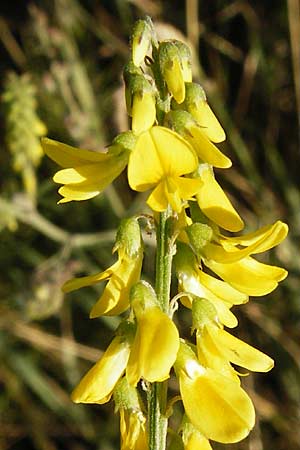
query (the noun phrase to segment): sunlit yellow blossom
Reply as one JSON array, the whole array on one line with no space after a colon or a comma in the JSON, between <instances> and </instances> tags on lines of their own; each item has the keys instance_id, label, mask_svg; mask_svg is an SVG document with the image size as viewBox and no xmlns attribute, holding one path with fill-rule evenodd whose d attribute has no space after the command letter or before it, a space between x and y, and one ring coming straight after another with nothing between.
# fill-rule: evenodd
<instances>
[{"instance_id":1,"label":"sunlit yellow blossom","mask_svg":"<svg viewBox=\"0 0 300 450\"><path fill-rule=\"evenodd\" d=\"M200 269L195 256L192 251L187 245L179 243L177 247L177 253L174 259L179 286L179 290L193 294L199 297L208 299L214 306L217 312L218 320L225 325L231 328L237 326L237 320L230 310L232 306L244 303L248 301L248 296L232 287L227 283L217 279L207 274ZM192 304L192 296L185 296L180 299L184 305L191 308Z\"/></svg>"},{"instance_id":2,"label":"sunlit yellow blossom","mask_svg":"<svg viewBox=\"0 0 300 450\"><path fill-rule=\"evenodd\" d=\"M54 175L53 179L56 183L64 184L58 191L63 197L58 203L63 203L75 200L79 201L89 199L94 197L100 193L123 171L127 164L130 150L136 141L133 133L127 132L118 136L115 140L113 144L106 153L101 153L82 149L78 149L51 139L46 138L42 139L42 145L45 153L53 160L63 168Z\"/></svg>"},{"instance_id":3,"label":"sunlit yellow blossom","mask_svg":"<svg viewBox=\"0 0 300 450\"><path fill-rule=\"evenodd\" d=\"M184 178L183 175L191 173L197 168L198 160L196 153L188 143L176 133L164 127L156 126L145 132L140 135L134 149L130 155L128 166L128 179L131 189L142 192L154 188L147 201L148 205L155 211L162 211L166 210L169 203L174 211L180 212L182 208L182 200L188 200L197 192L202 184L200 179Z\"/></svg>"},{"instance_id":4,"label":"sunlit yellow blossom","mask_svg":"<svg viewBox=\"0 0 300 450\"><path fill-rule=\"evenodd\" d=\"M94 318L103 315L118 315L125 311L129 306L129 293L132 286L139 280L142 266L143 256L143 250L138 223L134 219L126 219L121 223L117 237L117 241L114 250L118 250L118 258L117 262L103 272L88 276L72 279L66 282L62 288L64 292L70 292L78 289L82 287L93 285L101 281L109 280L102 294L90 312L90 318Z\"/></svg>"},{"instance_id":5,"label":"sunlit yellow blossom","mask_svg":"<svg viewBox=\"0 0 300 450\"><path fill-rule=\"evenodd\" d=\"M189 48L182 42L175 40L170 40L160 43L159 50L159 63L161 72L166 82L168 89L175 99L178 104L183 103L185 96L185 82L189 82L192 80L191 61L191 56Z\"/></svg>"},{"instance_id":6,"label":"sunlit yellow blossom","mask_svg":"<svg viewBox=\"0 0 300 450\"><path fill-rule=\"evenodd\" d=\"M236 232L241 230L245 226L239 215L233 207L230 201L220 186L215 179L212 168L207 164L201 164L198 170L198 175L202 183L196 197L201 210L211 220L221 227L229 231Z\"/></svg>"},{"instance_id":7,"label":"sunlit yellow blossom","mask_svg":"<svg viewBox=\"0 0 300 450\"><path fill-rule=\"evenodd\" d=\"M192 350L185 344L181 344L176 363L175 368L179 380L180 390L186 414L193 425L208 439L214 440L223 443L232 443L237 442L246 437L254 425L255 419L255 413L251 400L242 388L234 381L227 377L222 375L211 369L203 367L198 361L194 355Z\"/></svg>"},{"instance_id":8,"label":"sunlit yellow blossom","mask_svg":"<svg viewBox=\"0 0 300 450\"><path fill-rule=\"evenodd\" d=\"M186 93L185 100L181 107L185 108L189 112L190 112L195 119L203 130L207 137L213 142L218 143L224 141L226 137L224 131L215 115L211 109L207 101L205 93L203 89L199 84L193 83L186 83Z\"/></svg>"},{"instance_id":9,"label":"sunlit yellow blossom","mask_svg":"<svg viewBox=\"0 0 300 450\"><path fill-rule=\"evenodd\" d=\"M120 423L121 445L120 450L147 450L148 446L146 428L146 420L144 416L141 411L130 410L120 409Z\"/></svg>"},{"instance_id":10,"label":"sunlit yellow blossom","mask_svg":"<svg viewBox=\"0 0 300 450\"><path fill-rule=\"evenodd\" d=\"M129 356L130 350L130 342L126 337L119 335L114 338L102 357L86 374L72 393L72 400L76 403L97 403L101 404L109 401L112 394L113 389L125 370Z\"/></svg>"},{"instance_id":11,"label":"sunlit yellow blossom","mask_svg":"<svg viewBox=\"0 0 300 450\"><path fill-rule=\"evenodd\" d=\"M204 326L197 330L197 343L198 357L201 363L208 367L212 368L225 375L229 375L230 369L229 362L234 364L252 371L261 372L266 372L272 369L274 365L274 361L268 356L222 329L214 324L204 325ZM204 364L203 360L203 356L206 361ZM234 372L232 367L230 371Z\"/></svg>"},{"instance_id":12,"label":"sunlit yellow blossom","mask_svg":"<svg viewBox=\"0 0 300 450\"><path fill-rule=\"evenodd\" d=\"M238 237L225 237L221 235L217 238L219 242L209 242L203 249L203 258L205 265L236 289L249 295L261 296L271 292L277 287L279 281L283 280L287 275L286 270L278 267L264 264L253 259L250 255L260 253L272 248L281 243L286 236L288 231L287 225L277 220L275 224L263 227L255 232Z\"/></svg>"},{"instance_id":13,"label":"sunlit yellow blossom","mask_svg":"<svg viewBox=\"0 0 300 450\"><path fill-rule=\"evenodd\" d=\"M179 346L179 337L177 328L171 319L157 306L154 293L150 285L144 282L141 282L132 289L131 300L131 304L134 310L137 322L137 331L133 342L126 372L129 383L135 385L142 378L150 382L158 381L162 381L168 378L170 370L175 361Z\"/></svg>"},{"instance_id":14,"label":"sunlit yellow blossom","mask_svg":"<svg viewBox=\"0 0 300 450\"><path fill-rule=\"evenodd\" d=\"M231 160L218 149L211 141L207 135L204 127L200 126L189 112L179 109L174 111L170 111L165 117L165 124L172 129L181 135L190 143L197 153L201 162L207 163L218 168L228 168L232 166Z\"/></svg>"}]
</instances>

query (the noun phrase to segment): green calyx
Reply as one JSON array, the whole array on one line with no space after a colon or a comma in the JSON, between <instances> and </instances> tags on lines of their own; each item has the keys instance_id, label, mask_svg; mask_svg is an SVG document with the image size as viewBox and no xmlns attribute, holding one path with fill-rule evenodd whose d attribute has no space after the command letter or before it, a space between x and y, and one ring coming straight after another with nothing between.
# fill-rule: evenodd
<instances>
[{"instance_id":1,"label":"green calyx","mask_svg":"<svg viewBox=\"0 0 300 450\"><path fill-rule=\"evenodd\" d=\"M113 252L117 250L125 253L126 256L132 258L137 256L138 252L142 250L142 241L140 227L137 218L133 217L131 218L127 218L122 220L118 229L117 233L116 240L113 250Z\"/></svg>"}]
</instances>

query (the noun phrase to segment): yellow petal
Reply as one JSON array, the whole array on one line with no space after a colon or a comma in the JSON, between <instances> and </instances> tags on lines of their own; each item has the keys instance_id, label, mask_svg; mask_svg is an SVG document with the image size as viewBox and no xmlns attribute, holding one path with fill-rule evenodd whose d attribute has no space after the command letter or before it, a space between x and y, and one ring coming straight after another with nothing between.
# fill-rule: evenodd
<instances>
[{"instance_id":1,"label":"yellow petal","mask_svg":"<svg viewBox=\"0 0 300 450\"><path fill-rule=\"evenodd\" d=\"M199 272L195 272L188 275L183 273L178 276L179 282L180 291L188 292L195 295L199 297L208 299L214 306L216 308L218 319L221 323L230 328L236 327L238 323L237 319L234 315L230 310L231 304L223 301L211 291L201 284L200 279L198 275L200 275L200 270ZM185 296L180 298L181 303L188 308L192 308L192 300L190 296Z\"/></svg>"},{"instance_id":2,"label":"yellow petal","mask_svg":"<svg viewBox=\"0 0 300 450\"><path fill-rule=\"evenodd\" d=\"M197 103L197 108L193 108L190 111L201 127L203 127L203 131L212 142L218 143L224 141L226 138L225 133L218 120L211 109L207 102L204 100Z\"/></svg>"},{"instance_id":3,"label":"yellow petal","mask_svg":"<svg viewBox=\"0 0 300 450\"><path fill-rule=\"evenodd\" d=\"M147 200L147 203L150 208L154 211L161 212L166 210L168 206L168 199L166 194L165 181L161 181L155 188L149 196Z\"/></svg>"},{"instance_id":4,"label":"yellow petal","mask_svg":"<svg viewBox=\"0 0 300 450\"><path fill-rule=\"evenodd\" d=\"M92 309L90 313L90 318L95 318L104 315L118 315L125 311L129 306L129 293L132 286L139 280L141 271L143 257L143 253L141 250L136 258L123 258L120 264L112 274L101 296Z\"/></svg>"},{"instance_id":5,"label":"yellow petal","mask_svg":"<svg viewBox=\"0 0 300 450\"><path fill-rule=\"evenodd\" d=\"M184 446L184 450L212 450L212 448L208 440L201 434L195 430L195 432L191 433Z\"/></svg>"},{"instance_id":6,"label":"yellow petal","mask_svg":"<svg viewBox=\"0 0 300 450\"><path fill-rule=\"evenodd\" d=\"M231 443L238 442L246 437L254 426L255 418L255 412L251 400L245 392L236 382L227 377L221 375L210 369L205 369L204 373L195 377L190 377L182 370L179 377L180 389L185 410L188 417L192 424L205 436L210 439L223 443Z\"/></svg>"},{"instance_id":7,"label":"yellow petal","mask_svg":"<svg viewBox=\"0 0 300 450\"><path fill-rule=\"evenodd\" d=\"M232 263L240 260L252 254L256 254L261 253L272 248L277 245L286 237L287 233L287 225L279 221L272 225L264 228L264 232L257 233L253 243L247 247L243 249L237 249L236 250L234 246L230 251L226 251L222 246L211 243L207 244L204 250L206 257L213 259L218 262L225 263ZM235 239L233 237L232 241Z\"/></svg>"},{"instance_id":8,"label":"yellow petal","mask_svg":"<svg viewBox=\"0 0 300 450\"><path fill-rule=\"evenodd\" d=\"M60 142L47 138L42 138L41 142L44 152L54 161L62 167L66 168L71 167L75 167L79 165L88 164L92 162L97 162L104 161L108 158L106 154L93 151L85 150L76 148Z\"/></svg>"},{"instance_id":9,"label":"yellow petal","mask_svg":"<svg viewBox=\"0 0 300 450\"><path fill-rule=\"evenodd\" d=\"M130 384L136 385L142 377L149 382L162 381L168 378L171 368L175 361L179 347L179 335L176 326L168 316L160 310L157 306L148 308L137 317L138 325L127 368L127 377Z\"/></svg>"},{"instance_id":10,"label":"yellow petal","mask_svg":"<svg viewBox=\"0 0 300 450\"><path fill-rule=\"evenodd\" d=\"M210 260L206 260L205 264L220 277L230 284L236 289L248 295L258 296L262 296L271 292L276 288L278 284L277 282L279 277L287 276L285 270L274 266L267 266L249 257L240 261L229 264L223 264Z\"/></svg>"},{"instance_id":11,"label":"yellow petal","mask_svg":"<svg viewBox=\"0 0 300 450\"><path fill-rule=\"evenodd\" d=\"M78 184L71 184L61 187L58 191L59 194L63 196L63 198L59 200L59 204L68 202L73 201L81 201L85 200L90 199L98 195L101 191L97 184L91 184L82 183Z\"/></svg>"},{"instance_id":12,"label":"yellow petal","mask_svg":"<svg viewBox=\"0 0 300 450\"><path fill-rule=\"evenodd\" d=\"M270 230L272 230L271 233L275 232L280 243L286 236L288 231L288 225L280 221L278 221L273 224L264 226L260 228L254 232L239 236L229 237L220 235L222 239L220 239L222 243L230 242L234 245L238 245L247 246L254 244L269 233Z\"/></svg>"},{"instance_id":13,"label":"yellow petal","mask_svg":"<svg viewBox=\"0 0 300 450\"><path fill-rule=\"evenodd\" d=\"M229 168L232 164L230 159L226 156L210 141L205 132L203 128L194 126L189 128L189 136L186 138L196 151L199 157L202 161L212 165L213 166L219 168Z\"/></svg>"},{"instance_id":14,"label":"yellow petal","mask_svg":"<svg viewBox=\"0 0 300 450\"><path fill-rule=\"evenodd\" d=\"M178 59L175 57L170 68L166 67L163 74L167 84L168 89L175 99L178 104L183 103L185 96L185 85L183 77L182 68Z\"/></svg>"},{"instance_id":15,"label":"yellow petal","mask_svg":"<svg viewBox=\"0 0 300 450\"><path fill-rule=\"evenodd\" d=\"M67 293L79 289L83 287L94 285L100 281L104 280L111 276L118 268L120 265L120 261L118 260L117 262L103 272L92 275L76 278L67 281L62 287L63 292Z\"/></svg>"},{"instance_id":16,"label":"yellow petal","mask_svg":"<svg viewBox=\"0 0 300 450\"><path fill-rule=\"evenodd\" d=\"M129 158L128 169L128 179L131 189L139 191L144 191L159 183L162 178L182 175L193 172L197 166L197 155L189 144L176 133L164 127L159 126L155 126L139 136L137 143Z\"/></svg>"},{"instance_id":17,"label":"yellow petal","mask_svg":"<svg viewBox=\"0 0 300 450\"><path fill-rule=\"evenodd\" d=\"M202 271L199 271L199 274L198 274L201 284L211 291L218 297L231 304L236 305L242 304L246 303L249 299L247 295L235 289L227 283L220 280L210 275L209 275Z\"/></svg>"},{"instance_id":18,"label":"yellow petal","mask_svg":"<svg viewBox=\"0 0 300 450\"><path fill-rule=\"evenodd\" d=\"M268 356L251 346L222 329L214 327L206 327L208 333L222 355L231 362L252 371L261 372L266 372L272 369L274 365L274 361Z\"/></svg>"},{"instance_id":19,"label":"yellow petal","mask_svg":"<svg viewBox=\"0 0 300 450\"><path fill-rule=\"evenodd\" d=\"M131 115L132 113L132 129L134 133L139 134L149 129L153 124L155 120L156 116L156 108L155 101L154 97L152 93L145 92L140 95L138 93L133 96L133 101Z\"/></svg>"},{"instance_id":20,"label":"yellow petal","mask_svg":"<svg viewBox=\"0 0 300 450\"><path fill-rule=\"evenodd\" d=\"M106 160L100 163L99 162L90 164L87 164L71 168L64 169L59 171L54 175L53 179L56 183L67 184L73 184L85 182L87 180L91 183L97 183L102 189L121 173L125 167L127 163L127 158L109 156Z\"/></svg>"},{"instance_id":21,"label":"yellow petal","mask_svg":"<svg viewBox=\"0 0 300 450\"><path fill-rule=\"evenodd\" d=\"M115 385L125 370L129 356L130 350L129 343L121 336L116 336L111 343L102 357L86 374L72 393L72 400L76 403L104 403L109 400L110 396Z\"/></svg>"},{"instance_id":22,"label":"yellow petal","mask_svg":"<svg viewBox=\"0 0 300 450\"><path fill-rule=\"evenodd\" d=\"M244 223L236 211L220 186L215 179L212 171L209 166L203 164L200 176L203 183L197 195L198 204L205 215L221 227L229 231L233 231L234 232L239 231L244 227Z\"/></svg>"}]
</instances>

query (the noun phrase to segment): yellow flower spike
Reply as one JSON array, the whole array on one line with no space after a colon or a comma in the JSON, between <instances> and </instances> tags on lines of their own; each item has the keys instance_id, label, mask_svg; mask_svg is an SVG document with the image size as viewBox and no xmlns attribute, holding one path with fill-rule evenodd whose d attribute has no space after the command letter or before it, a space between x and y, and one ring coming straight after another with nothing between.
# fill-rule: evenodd
<instances>
[{"instance_id":1,"label":"yellow flower spike","mask_svg":"<svg viewBox=\"0 0 300 450\"><path fill-rule=\"evenodd\" d=\"M145 191L151 188L155 188L148 199L148 203L151 208L156 211L164 211L170 203L174 207L176 212L180 212L182 208L181 200L187 200L193 196L199 189L202 183L199 179L183 178L182 175L188 174L194 171L197 167L197 156L191 146L182 138L176 133L164 127L158 126L154 126L149 130L141 134L134 149L130 155L128 166L128 179L130 187L134 190L141 192Z\"/></svg>"},{"instance_id":2,"label":"yellow flower spike","mask_svg":"<svg viewBox=\"0 0 300 450\"><path fill-rule=\"evenodd\" d=\"M215 179L213 172L210 166L206 164L202 164L199 168L198 174L202 182L202 184L196 196L199 205L203 213L210 219L218 225L226 230L234 232L239 231L244 228L244 223L232 205L225 193Z\"/></svg>"},{"instance_id":3,"label":"yellow flower spike","mask_svg":"<svg viewBox=\"0 0 300 450\"><path fill-rule=\"evenodd\" d=\"M117 335L113 340L102 357L87 373L82 379L78 385L74 390L71 397L75 403L97 403L101 404L109 401L113 390L116 384L124 372L127 364L130 352L130 341L121 335Z\"/></svg>"},{"instance_id":4,"label":"yellow flower spike","mask_svg":"<svg viewBox=\"0 0 300 450\"><path fill-rule=\"evenodd\" d=\"M141 378L149 382L162 381L168 378L172 366L175 362L179 346L179 336L177 328L171 319L157 306L155 294L149 283L141 282L132 288L131 295L131 304L134 310L137 322L137 329L130 355L126 371L128 381L131 385L135 386Z\"/></svg>"},{"instance_id":5,"label":"yellow flower spike","mask_svg":"<svg viewBox=\"0 0 300 450\"><path fill-rule=\"evenodd\" d=\"M184 105L188 112L190 112L202 129L204 134L213 142L218 143L224 141L226 138L225 133L218 120L211 109L207 102L205 93L203 89L199 84L193 83L186 83L186 95Z\"/></svg>"},{"instance_id":6,"label":"yellow flower spike","mask_svg":"<svg viewBox=\"0 0 300 450\"><path fill-rule=\"evenodd\" d=\"M268 372L273 368L274 362L271 358L260 351L239 339L231 335L231 334L220 328L206 325L205 330L210 339L214 344L220 354L229 361L239 366L255 372Z\"/></svg>"},{"instance_id":7,"label":"yellow flower spike","mask_svg":"<svg viewBox=\"0 0 300 450\"><path fill-rule=\"evenodd\" d=\"M181 344L175 368L179 381L181 395L186 414L193 425L197 429L208 439L223 443L235 443L245 438L253 427L255 422L255 414L252 402L246 393L236 382L229 378L221 375L211 369L201 366L191 350L185 344Z\"/></svg>"},{"instance_id":8,"label":"yellow flower spike","mask_svg":"<svg viewBox=\"0 0 300 450\"><path fill-rule=\"evenodd\" d=\"M289 229L286 224L278 220L276 223L263 228L255 233L251 233L251 234L247 241L247 235L243 237L234 237L226 239L220 241L221 246L212 243L208 243L204 250L205 257L209 258L221 263L232 263L240 260L252 254L257 254L268 250L281 243L285 238ZM242 249L236 249L234 245L248 245ZM251 244L246 244L246 242L251 242Z\"/></svg>"},{"instance_id":9,"label":"yellow flower spike","mask_svg":"<svg viewBox=\"0 0 300 450\"><path fill-rule=\"evenodd\" d=\"M42 139L42 145L46 154L57 163L64 168L56 173L53 178L55 182L65 184L59 189L59 193L64 197L58 203L65 203L73 200L77 201L86 200L94 197L100 193L123 171L127 164L129 155L129 151L134 147L136 137L130 132L125 132L116 137L107 153L99 153L87 150L78 149L56 141L46 138Z\"/></svg>"},{"instance_id":10,"label":"yellow flower spike","mask_svg":"<svg viewBox=\"0 0 300 450\"><path fill-rule=\"evenodd\" d=\"M80 288L92 285L100 281L109 280L102 294L90 312L90 318L94 318L103 315L118 315L125 311L129 306L129 293L132 286L139 280L142 266L143 256L143 248L139 226L136 218L129 218L122 221L118 230L116 241L114 249L118 251L118 261L103 272L96 274L84 277L72 279L66 282L62 288L65 293L70 292Z\"/></svg>"},{"instance_id":11,"label":"yellow flower spike","mask_svg":"<svg viewBox=\"0 0 300 450\"><path fill-rule=\"evenodd\" d=\"M218 168L229 168L232 164L230 159L225 155L210 141L205 132L203 127L198 124L191 114L186 111L180 109L171 111L165 116L165 124L181 135L190 143L197 153L201 161Z\"/></svg>"}]
</instances>

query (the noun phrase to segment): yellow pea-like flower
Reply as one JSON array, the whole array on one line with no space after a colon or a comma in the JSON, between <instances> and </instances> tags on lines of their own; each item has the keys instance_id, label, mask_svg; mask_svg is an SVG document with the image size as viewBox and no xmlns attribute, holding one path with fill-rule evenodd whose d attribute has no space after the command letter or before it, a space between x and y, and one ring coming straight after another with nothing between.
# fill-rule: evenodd
<instances>
[{"instance_id":1,"label":"yellow pea-like flower","mask_svg":"<svg viewBox=\"0 0 300 450\"><path fill-rule=\"evenodd\" d=\"M138 411L132 410L120 409L120 425L121 443L120 450L148 450L148 441L146 429L146 420L144 416L141 411L137 410Z\"/></svg>"},{"instance_id":2,"label":"yellow pea-like flower","mask_svg":"<svg viewBox=\"0 0 300 450\"><path fill-rule=\"evenodd\" d=\"M197 168L198 160L196 153L188 143L176 133L164 127L159 126L155 126L143 133L139 136L134 149L130 155L128 166L128 179L130 187L134 190L141 192L154 188L147 201L148 205L155 211L165 211L170 203L175 212L180 212L182 208L182 201L190 199L199 189L202 183L200 179L184 178L183 175L189 174Z\"/></svg>"},{"instance_id":3,"label":"yellow pea-like flower","mask_svg":"<svg viewBox=\"0 0 300 450\"><path fill-rule=\"evenodd\" d=\"M58 203L64 203L75 200L76 201L86 200L94 197L101 193L124 169L128 162L129 152L135 141L135 136L128 131L118 136L114 141L108 152L102 153L76 148L48 138L43 138L42 141L43 150L49 157L63 168L54 175L53 180L57 183L64 185L58 191L63 197Z\"/></svg>"},{"instance_id":4,"label":"yellow pea-like flower","mask_svg":"<svg viewBox=\"0 0 300 450\"><path fill-rule=\"evenodd\" d=\"M236 232L241 230L245 226L239 215L233 207L230 201L220 186L215 179L212 169L208 164L202 164L199 168L198 174L202 183L199 190L196 195L199 206L203 213L211 220L221 227L229 231Z\"/></svg>"},{"instance_id":5,"label":"yellow pea-like flower","mask_svg":"<svg viewBox=\"0 0 300 450\"><path fill-rule=\"evenodd\" d=\"M255 420L255 414L253 405L250 399L244 390L240 387L238 383L230 378L222 375L211 369L203 367L198 361L190 348L186 348L186 344L181 344L181 348L179 354L175 367L176 372L179 379L180 391L185 411L191 423L208 439L223 443L235 443L245 438L253 427Z\"/></svg>"},{"instance_id":6,"label":"yellow pea-like flower","mask_svg":"<svg viewBox=\"0 0 300 450\"><path fill-rule=\"evenodd\" d=\"M170 370L175 361L179 347L179 336L178 331L173 321L155 303L155 298L151 292L151 286L144 282L140 282L132 292L132 299L131 304L135 313L137 324L136 334L133 342L126 372L129 383L135 386L141 378L150 382L163 381L169 377Z\"/></svg>"},{"instance_id":7,"label":"yellow pea-like flower","mask_svg":"<svg viewBox=\"0 0 300 450\"><path fill-rule=\"evenodd\" d=\"M125 311L129 306L129 293L132 286L138 282L141 273L143 258L143 246L141 238L140 229L136 218L129 218L122 221L118 230L114 251L118 250L118 258L117 262L103 272L83 277L71 279L63 285L62 290L67 293L78 289L84 287L93 285L101 281L107 280L108 282L102 294L90 312L90 318L94 318L103 315L118 315Z\"/></svg>"},{"instance_id":8,"label":"yellow pea-like flower","mask_svg":"<svg viewBox=\"0 0 300 450\"><path fill-rule=\"evenodd\" d=\"M130 352L130 341L123 336L116 336L111 343L99 361L87 372L73 392L71 398L76 403L97 403L102 404L107 402L110 400L114 387L125 371Z\"/></svg>"}]
</instances>

